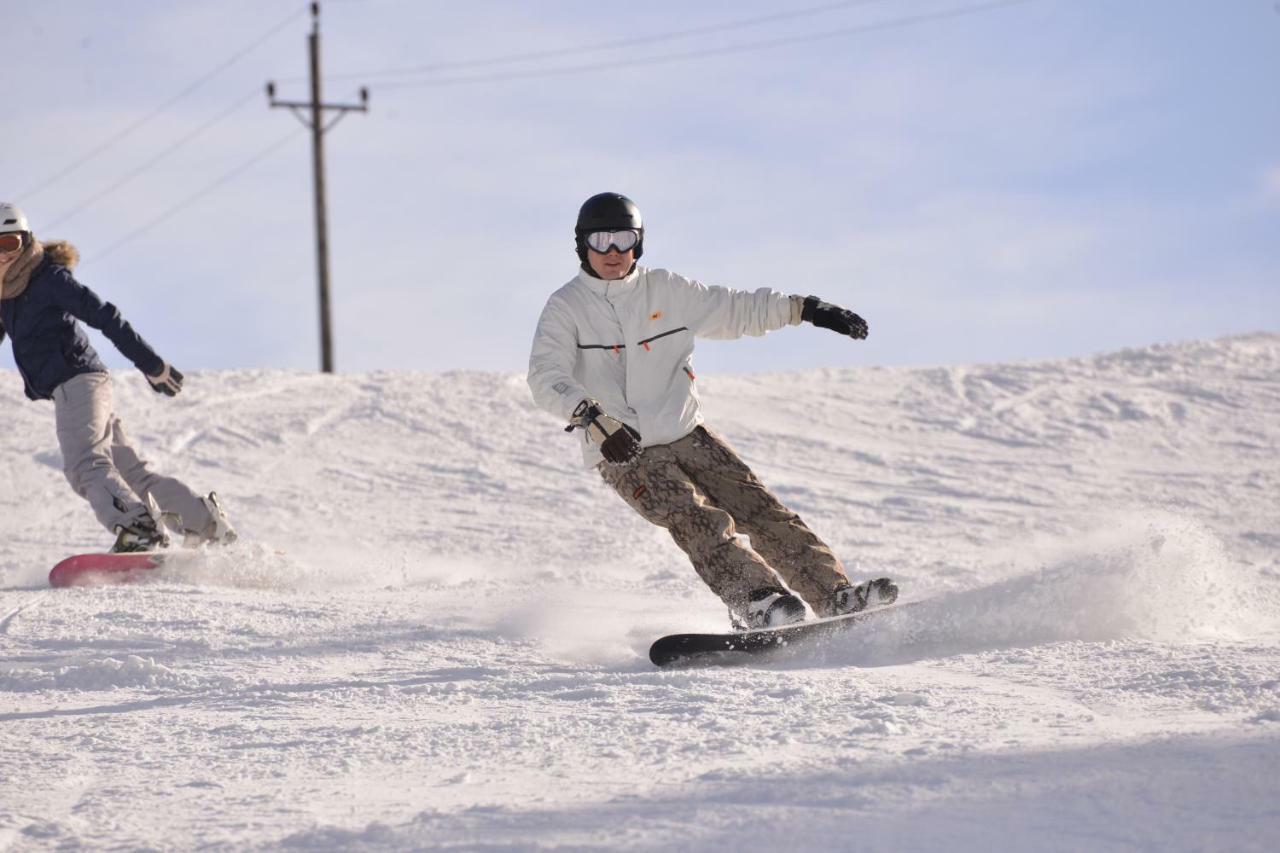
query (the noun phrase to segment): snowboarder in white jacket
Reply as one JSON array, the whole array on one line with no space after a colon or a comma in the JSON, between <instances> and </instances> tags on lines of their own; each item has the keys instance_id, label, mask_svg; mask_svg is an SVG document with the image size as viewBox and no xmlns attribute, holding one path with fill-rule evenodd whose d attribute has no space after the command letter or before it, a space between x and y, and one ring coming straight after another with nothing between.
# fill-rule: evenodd
<instances>
[{"instance_id":1,"label":"snowboarder in white jacket","mask_svg":"<svg viewBox=\"0 0 1280 853\"><path fill-rule=\"evenodd\" d=\"M854 612L896 596L896 588L883 577L854 586L833 551L769 491L725 441L703 424L692 361L695 337L731 339L807 322L858 339L866 338L868 326L858 315L814 297L790 296L764 288L751 293L706 285L665 270L638 266L644 247L644 224L633 201L616 193L600 193L582 204L574 232L580 268L576 276L551 296L540 317L531 352L528 381L537 405L568 421L567 432L580 429L583 458L640 516L668 530L706 583L728 607L736 623L747 628L772 627L804 619L806 602L821 617ZM750 538L750 549L735 536L740 530Z\"/></svg>"},{"instance_id":2,"label":"snowboarder in white jacket","mask_svg":"<svg viewBox=\"0 0 1280 853\"><path fill-rule=\"evenodd\" d=\"M52 401L65 475L75 492L89 502L101 524L116 537L112 551L145 551L167 546L166 520L184 535L184 545L230 542L236 537L215 495L200 496L178 480L155 473L132 446L113 407L110 376L77 321L98 329L145 374L154 391L173 397L183 389L183 374L159 357L111 303L105 303L71 274L79 256L72 244L60 240L46 244L35 238L22 211L12 204L0 203L0 343L8 336L29 399Z\"/></svg>"}]
</instances>

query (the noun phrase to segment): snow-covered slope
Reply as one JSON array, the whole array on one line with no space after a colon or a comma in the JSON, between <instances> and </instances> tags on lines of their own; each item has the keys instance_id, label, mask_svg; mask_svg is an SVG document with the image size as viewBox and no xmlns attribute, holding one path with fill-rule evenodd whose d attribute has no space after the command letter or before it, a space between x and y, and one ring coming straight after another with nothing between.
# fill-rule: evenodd
<instances>
[{"instance_id":1,"label":"snow-covered slope","mask_svg":"<svg viewBox=\"0 0 1280 853\"><path fill-rule=\"evenodd\" d=\"M1280 834L1273 775L1280 756L1280 335L1265 334L1056 362L927 369L853 369L699 379L709 421L859 574L892 573L918 605L834 644L754 667L654 671L644 653L661 632L723 628L726 615L663 532L645 525L579 463L559 424L532 408L522 376L469 373L324 376L274 372L197 373L180 399L158 399L138 376L117 375L117 408L154 463L224 497L245 541L167 570L159 584L49 591L43 578L61 556L102 547L106 538L62 478L49 405L28 404L12 371L0 381L0 850L66 847L536 848L554 846L630 849L1129 850L1274 849Z\"/></svg>"}]
</instances>

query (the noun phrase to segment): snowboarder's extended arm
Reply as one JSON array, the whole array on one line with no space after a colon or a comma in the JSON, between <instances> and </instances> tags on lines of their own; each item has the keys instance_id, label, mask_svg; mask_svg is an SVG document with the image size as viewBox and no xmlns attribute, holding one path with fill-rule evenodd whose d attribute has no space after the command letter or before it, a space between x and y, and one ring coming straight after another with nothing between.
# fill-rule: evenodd
<instances>
[{"instance_id":1,"label":"snowboarder's extended arm","mask_svg":"<svg viewBox=\"0 0 1280 853\"><path fill-rule=\"evenodd\" d=\"M87 325L100 331L114 344L119 351L144 373L155 392L173 396L182 389L183 374L165 362L128 323L113 304L103 302L93 291L77 282L70 273L63 271L54 281L59 306Z\"/></svg>"},{"instance_id":2,"label":"snowboarder's extended arm","mask_svg":"<svg viewBox=\"0 0 1280 853\"><path fill-rule=\"evenodd\" d=\"M761 288L753 292L738 291L728 288L711 286L672 275L690 303L694 324L690 326L698 336L710 338L734 338L746 335L758 336L787 325L798 325L803 321L859 340L867 337L868 325L859 315L813 296L805 297L785 295L767 288Z\"/></svg>"},{"instance_id":3,"label":"snowboarder's extended arm","mask_svg":"<svg viewBox=\"0 0 1280 853\"><path fill-rule=\"evenodd\" d=\"M570 420L579 404L592 396L573 376L573 368L578 355L576 326L568 312L554 297L546 306L539 320L532 347L527 378L534 400L539 407L559 417Z\"/></svg>"},{"instance_id":4,"label":"snowboarder's extended arm","mask_svg":"<svg viewBox=\"0 0 1280 853\"><path fill-rule=\"evenodd\" d=\"M667 272L685 304L684 316L690 317L690 328L699 338L730 339L747 335L756 336L800 322L800 318L793 310L791 297L767 288L761 288L753 292L734 290L730 288L707 285Z\"/></svg>"},{"instance_id":5,"label":"snowboarder's extended arm","mask_svg":"<svg viewBox=\"0 0 1280 853\"><path fill-rule=\"evenodd\" d=\"M122 316L118 308L110 303L104 303L93 291L77 282L69 272L64 271L55 277L54 285L59 306L87 325L102 332L122 354L147 375L159 374L164 369L164 362Z\"/></svg>"}]
</instances>

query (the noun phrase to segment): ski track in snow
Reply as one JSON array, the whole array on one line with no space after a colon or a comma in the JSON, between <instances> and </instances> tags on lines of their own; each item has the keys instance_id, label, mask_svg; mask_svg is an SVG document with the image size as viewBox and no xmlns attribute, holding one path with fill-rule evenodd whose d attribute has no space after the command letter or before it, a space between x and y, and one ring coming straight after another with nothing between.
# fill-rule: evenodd
<instances>
[{"instance_id":1,"label":"ski track in snow","mask_svg":"<svg viewBox=\"0 0 1280 853\"><path fill-rule=\"evenodd\" d=\"M47 590L46 573L62 556L101 548L107 539L62 479L50 406L26 403L16 374L1 374L0 549L0 850L95 848L505 849L1274 850L1280 833L1275 777L1280 752L1280 334L1261 334L1060 361L925 369L828 369L786 374L699 377L707 418L859 575L891 573L915 606L882 616L837 640L749 665L653 670L646 646L661 633L723 629L726 616L664 532L634 517L578 460L558 423L533 408L522 376L470 373L325 376L264 370L195 374L177 400L158 399L138 376L117 372L117 409L155 466L221 494L244 538L236 547L174 560L143 586Z\"/></svg>"}]
</instances>

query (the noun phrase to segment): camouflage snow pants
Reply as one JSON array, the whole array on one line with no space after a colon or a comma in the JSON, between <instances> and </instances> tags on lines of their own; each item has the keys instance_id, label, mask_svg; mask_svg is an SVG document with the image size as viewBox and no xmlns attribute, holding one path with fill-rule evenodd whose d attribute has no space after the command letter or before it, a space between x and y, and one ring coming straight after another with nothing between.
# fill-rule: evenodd
<instances>
[{"instance_id":1,"label":"camouflage snow pants","mask_svg":"<svg viewBox=\"0 0 1280 853\"><path fill-rule=\"evenodd\" d=\"M692 562L699 575L733 612L742 612L753 590L784 584L806 601L819 617L834 615L832 598L835 587L848 582L847 574L833 552L790 510L773 496L728 444L701 425L689 435L669 444L649 447L630 465L599 464L601 476L642 518L667 529ZM749 537L750 549L735 536L739 529Z\"/></svg>"}]
</instances>

